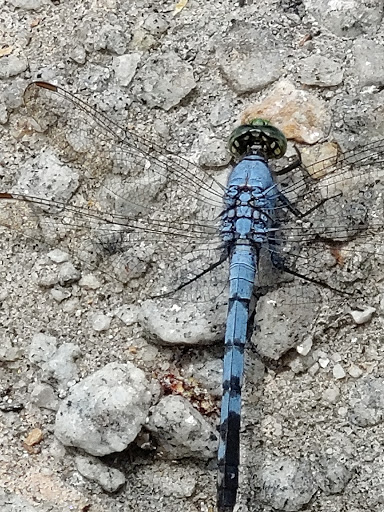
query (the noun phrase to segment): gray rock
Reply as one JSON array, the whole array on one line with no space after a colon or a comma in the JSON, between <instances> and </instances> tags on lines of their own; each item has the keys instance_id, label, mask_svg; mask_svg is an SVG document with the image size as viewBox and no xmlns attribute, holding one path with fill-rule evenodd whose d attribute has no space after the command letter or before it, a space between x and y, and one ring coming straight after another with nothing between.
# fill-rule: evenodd
<instances>
[{"instance_id":1,"label":"gray rock","mask_svg":"<svg viewBox=\"0 0 384 512\"><path fill-rule=\"evenodd\" d=\"M211 112L210 117L210 121L212 126L216 127L221 125L227 122L231 119L233 114L232 107L230 101L221 101L214 106Z\"/></svg>"},{"instance_id":2,"label":"gray rock","mask_svg":"<svg viewBox=\"0 0 384 512\"><path fill-rule=\"evenodd\" d=\"M313 55L299 61L298 66L298 74L302 84L323 87L330 87L339 85L343 79L343 70L340 64L333 60L321 55Z\"/></svg>"},{"instance_id":3,"label":"gray rock","mask_svg":"<svg viewBox=\"0 0 384 512\"><path fill-rule=\"evenodd\" d=\"M4 79L15 76L25 71L28 67L28 61L23 57L17 56L13 54L9 54L11 55L4 56L0 58L0 79Z\"/></svg>"},{"instance_id":4,"label":"gray rock","mask_svg":"<svg viewBox=\"0 0 384 512\"><path fill-rule=\"evenodd\" d=\"M23 92L25 88L25 81L21 79L17 78L12 80L12 82L8 84L7 88L2 92L2 99L8 110L16 109L23 105Z\"/></svg>"},{"instance_id":5,"label":"gray rock","mask_svg":"<svg viewBox=\"0 0 384 512\"><path fill-rule=\"evenodd\" d=\"M82 476L97 483L107 492L111 493L115 492L125 484L126 479L123 473L116 469L108 467L108 466L95 457L87 456L80 456L80 455L75 458L75 462L77 469Z\"/></svg>"},{"instance_id":6,"label":"gray rock","mask_svg":"<svg viewBox=\"0 0 384 512\"><path fill-rule=\"evenodd\" d=\"M181 100L187 96L196 86L192 67L184 61L174 52L170 52L160 57L150 58L142 68L138 77L142 84L142 91L137 91L137 94L147 102L150 107L159 107L167 111L179 104Z\"/></svg>"},{"instance_id":7,"label":"gray rock","mask_svg":"<svg viewBox=\"0 0 384 512\"><path fill-rule=\"evenodd\" d=\"M75 268L71 262L64 262L60 267L58 275L59 283L63 286L67 286L76 282L81 278L81 274L79 270Z\"/></svg>"},{"instance_id":8,"label":"gray rock","mask_svg":"<svg viewBox=\"0 0 384 512\"><path fill-rule=\"evenodd\" d=\"M384 420L384 380L380 378L366 377L368 378L362 379L355 384L352 395L350 399L350 404L348 418L351 423L363 427L369 427L381 424Z\"/></svg>"},{"instance_id":9,"label":"gray rock","mask_svg":"<svg viewBox=\"0 0 384 512\"><path fill-rule=\"evenodd\" d=\"M63 202L67 201L79 186L79 176L77 170L68 166L63 164L52 151L48 150L43 152L37 157L26 162L20 169L20 175L17 183L12 192L29 194L35 197L42 197L46 199L51 199Z\"/></svg>"},{"instance_id":10,"label":"gray rock","mask_svg":"<svg viewBox=\"0 0 384 512\"><path fill-rule=\"evenodd\" d=\"M151 408L149 420L146 426L155 436L158 440L162 454L168 458L173 458L194 457L204 459L208 459L214 457L216 453L218 441L218 437L215 431L212 427L197 410L193 408L189 402L180 396L169 395L161 399L158 404Z\"/></svg>"},{"instance_id":11,"label":"gray rock","mask_svg":"<svg viewBox=\"0 0 384 512\"><path fill-rule=\"evenodd\" d=\"M337 402L340 396L340 389L336 386L331 384L328 388L323 391L322 396L323 400L327 402L332 404Z\"/></svg>"},{"instance_id":12,"label":"gray rock","mask_svg":"<svg viewBox=\"0 0 384 512\"><path fill-rule=\"evenodd\" d=\"M2 333L2 338L0 344L0 362L9 363L17 360L22 357L22 350L14 343L10 340L5 337L6 335Z\"/></svg>"},{"instance_id":13,"label":"gray rock","mask_svg":"<svg viewBox=\"0 0 384 512\"><path fill-rule=\"evenodd\" d=\"M101 287L101 282L92 274L87 274L83 276L82 276L78 283L80 287L86 290L95 290Z\"/></svg>"},{"instance_id":14,"label":"gray rock","mask_svg":"<svg viewBox=\"0 0 384 512\"><path fill-rule=\"evenodd\" d=\"M154 36L162 34L168 30L169 24L165 16L163 16L158 13L153 13L148 15L144 22L143 27L147 31Z\"/></svg>"},{"instance_id":15,"label":"gray rock","mask_svg":"<svg viewBox=\"0 0 384 512\"><path fill-rule=\"evenodd\" d=\"M134 440L141 429L148 414L151 398L150 386L143 372L130 363L123 364L111 363L100 370L82 380L71 389L67 399L62 403L56 416L55 435L65 446L76 446L95 456L102 456L110 453L122 451Z\"/></svg>"},{"instance_id":16,"label":"gray rock","mask_svg":"<svg viewBox=\"0 0 384 512\"><path fill-rule=\"evenodd\" d=\"M224 330L226 313L226 306L216 311L207 311L205 304L184 304L183 307L176 307L165 302L157 302L153 300L148 300L142 303L139 317L139 321L149 336L153 341L168 344L186 344L190 345L211 343L222 338Z\"/></svg>"},{"instance_id":17,"label":"gray rock","mask_svg":"<svg viewBox=\"0 0 384 512\"><path fill-rule=\"evenodd\" d=\"M352 472L346 464L345 462L333 457L322 457L319 462L318 466L314 468L315 480L317 484L322 490L328 494L339 494L344 490L347 484L352 477Z\"/></svg>"},{"instance_id":18,"label":"gray rock","mask_svg":"<svg viewBox=\"0 0 384 512\"><path fill-rule=\"evenodd\" d=\"M230 86L236 93L241 94L252 92L256 92L261 90L278 79L282 74L285 51L276 47L276 38L267 30L258 28L256 31L253 26L245 24L240 25L234 25L233 29L225 40L218 42L217 55L220 69Z\"/></svg>"},{"instance_id":19,"label":"gray rock","mask_svg":"<svg viewBox=\"0 0 384 512\"><path fill-rule=\"evenodd\" d=\"M262 482L261 497L262 502L274 509L281 511L294 512L302 509L304 505L308 504L317 489L310 463L306 461L299 461L286 457L276 458L265 463L261 471L261 478Z\"/></svg>"},{"instance_id":20,"label":"gray rock","mask_svg":"<svg viewBox=\"0 0 384 512\"><path fill-rule=\"evenodd\" d=\"M316 18L319 23L335 34L341 37L353 37L363 33L371 34L375 32L379 26L382 19L383 9L382 2L357 2L326 0L304 0L304 4L307 11Z\"/></svg>"},{"instance_id":21,"label":"gray rock","mask_svg":"<svg viewBox=\"0 0 384 512\"><path fill-rule=\"evenodd\" d=\"M304 289L308 295L308 300L298 295L302 290L301 286L296 287L292 285L287 286L262 297L258 302L256 311L255 322L256 327L252 336L252 341L256 346L259 354L269 359L278 360L284 353L300 344L307 336L311 325L315 320L317 312L313 301L317 293L316 288L310 285ZM312 364L313 360L308 358L307 363ZM300 302L300 307L295 303L295 299ZM304 363L304 357L300 361Z\"/></svg>"},{"instance_id":22,"label":"gray rock","mask_svg":"<svg viewBox=\"0 0 384 512\"><path fill-rule=\"evenodd\" d=\"M86 35L82 42L84 45L87 52L100 51L105 50L120 55L124 54L126 51L129 38L127 36L127 31L117 23L113 24L105 22L102 27L98 27L98 30L90 24L89 26L84 25L84 31L86 31Z\"/></svg>"},{"instance_id":23,"label":"gray rock","mask_svg":"<svg viewBox=\"0 0 384 512\"><path fill-rule=\"evenodd\" d=\"M283 58L281 53L276 51L268 51L252 54L243 53L241 47L239 47L239 53L234 54L233 52L227 55L223 53L220 58L220 68L224 76L233 90L238 94L242 94L259 91L277 80L282 75L282 62Z\"/></svg>"},{"instance_id":24,"label":"gray rock","mask_svg":"<svg viewBox=\"0 0 384 512\"><path fill-rule=\"evenodd\" d=\"M50 259L52 261L55 263L63 263L69 260L69 254L66 252L59 249L55 249L47 253L47 255Z\"/></svg>"},{"instance_id":25,"label":"gray rock","mask_svg":"<svg viewBox=\"0 0 384 512\"><path fill-rule=\"evenodd\" d=\"M37 281L40 287L49 289L58 284L59 280L57 273L58 272L51 268L43 268L39 271L38 276L38 281Z\"/></svg>"},{"instance_id":26,"label":"gray rock","mask_svg":"<svg viewBox=\"0 0 384 512\"><path fill-rule=\"evenodd\" d=\"M45 383L37 383L34 387L31 393L31 401L38 407L54 411L57 411L59 407L59 401L55 393L53 387Z\"/></svg>"},{"instance_id":27,"label":"gray rock","mask_svg":"<svg viewBox=\"0 0 384 512\"><path fill-rule=\"evenodd\" d=\"M55 288L53 288L50 293L52 297L56 302L60 303L67 299L72 295L70 291L67 289L59 287Z\"/></svg>"},{"instance_id":28,"label":"gray rock","mask_svg":"<svg viewBox=\"0 0 384 512\"><path fill-rule=\"evenodd\" d=\"M359 82L361 86L372 86L381 87L384 83L384 49L383 45L371 40L363 38L358 38L354 44L354 49L355 63L354 68L359 78Z\"/></svg>"},{"instance_id":29,"label":"gray rock","mask_svg":"<svg viewBox=\"0 0 384 512\"><path fill-rule=\"evenodd\" d=\"M63 343L49 359L41 365L43 372L43 377L46 382L52 379L58 382L61 388L65 388L70 384L74 382L78 379L78 371L75 362L81 353L80 348L76 345L72 343Z\"/></svg>"},{"instance_id":30,"label":"gray rock","mask_svg":"<svg viewBox=\"0 0 384 512\"><path fill-rule=\"evenodd\" d=\"M132 53L114 57L112 65L115 73L115 77L118 84L125 87L129 85L133 78L136 72L139 61L140 63L141 53Z\"/></svg>"},{"instance_id":31,"label":"gray rock","mask_svg":"<svg viewBox=\"0 0 384 512\"><path fill-rule=\"evenodd\" d=\"M199 159L199 163L201 166L212 167L222 167L228 165L232 158L227 148L227 143L222 140L214 139L205 144L203 150L200 155Z\"/></svg>"},{"instance_id":32,"label":"gray rock","mask_svg":"<svg viewBox=\"0 0 384 512\"><path fill-rule=\"evenodd\" d=\"M87 54L85 49L83 45L81 44L77 44L70 50L69 54L72 60L81 65L85 64Z\"/></svg>"},{"instance_id":33,"label":"gray rock","mask_svg":"<svg viewBox=\"0 0 384 512\"><path fill-rule=\"evenodd\" d=\"M33 337L30 344L29 351L29 360L33 363L38 364L44 362L48 360L53 356L57 349L57 340L55 337L47 335L43 333L36 333Z\"/></svg>"},{"instance_id":34,"label":"gray rock","mask_svg":"<svg viewBox=\"0 0 384 512\"><path fill-rule=\"evenodd\" d=\"M103 313L94 313L91 317L91 324L93 329L98 332L102 332L108 330L110 326L112 318L110 316L102 314Z\"/></svg>"}]
</instances>

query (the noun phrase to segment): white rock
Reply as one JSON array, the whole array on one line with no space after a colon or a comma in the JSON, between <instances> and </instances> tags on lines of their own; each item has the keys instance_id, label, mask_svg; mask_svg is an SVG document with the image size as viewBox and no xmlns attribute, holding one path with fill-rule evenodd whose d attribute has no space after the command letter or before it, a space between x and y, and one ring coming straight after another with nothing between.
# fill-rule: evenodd
<instances>
[{"instance_id":1,"label":"white rock","mask_svg":"<svg viewBox=\"0 0 384 512\"><path fill-rule=\"evenodd\" d=\"M105 464L95 457L78 455L75 459L77 469L81 475L90 480L97 482L105 491L110 493L115 492L126 482L126 478L122 472L114 468L109 467Z\"/></svg>"},{"instance_id":2,"label":"white rock","mask_svg":"<svg viewBox=\"0 0 384 512\"><path fill-rule=\"evenodd\" d=\"M321 368L325 368L329 365L330 361L330 359L328 358L320 357L318 360L318 362Z\"/></svg>"},{"instance_id":3,"label":"white rock","mask_svg":"<svg viewBox=\"0 0 384 512\"><path fill-rule=\"evenodd\" d=\"M123 450L136 438L147 418L152 397L150 385L143 371L137 368L131 363L122 364L110 363L102 369L87 377L72 387L66 400L62 403L56 416L55 429L55 435L64 445L78 447L95 456L102 456Z\"/></svg>"},{"instance_id":4,"label":"white rock","mask_svg":"<svg viewBox=\"0 0 384 512\"><path fill-rule=\"evenodd\" d=\"M69 254L66 252L59 249L55 249L49 252L48 252L47 256L55 263L63 263L69 260Z\"/></svg>"},{"instance_id":5,"label":"white rock","mask_svg":"<svg viewBox=\"0 0 384 512\"><path fill-rule=\"evenodd\" d=\"M307 337L295 348L300 355L305 356L309 353L312 347L312 341L313 341L311 336Z\"/></svg>"},{"instance_id":6,"label":"white rock","mask_svg":"<svg viewBox=\"0 0 384 512\"><path fill-rule=\"evenodd\" d=\"M339 397L340 395L340 391L338 387L331 385L330 387L323 392L323 399L330 403L335 403Z\"/></svg>"},{"instance_id":7,"label":"white rock","mask_svg":"<svg viewBox=\"0 0 384 512\"><path fill-rule=\"evenodd\" d=\"M342 365L338 363L334 365L332 372L333 372L333 376L337 379L343 379L346 375L345 371L342 366Z\"/></svg>"},{"instance_id":8,"label":"white rock","mask_svg":"<svg viewBox=\"0 0 384 512\"><path fill-rule=\"evenodd\" d=\"M92 314L91 321L92 327L94 330L99 332L108 330L110 326L112 320L110 316L105 315L101 313L97 313L93 315Z\"/></svg>"},{"instance_id":9,"label":"white rock","mask_svg":"<svg viewBox=\"0 0 384 512\"><path fill-rule=\"evenodd\" d=\"M358 378L363 374L363 370L358 366L353 363L352 363L348 369L348 372L350 376L354 378Z\"/></svg>"},{"instance_id":10,"label":"white rock","mask_svg":"<svg viewBox=\"0 0 384 512\"><path fill-rule=\"evenodd\" d=\"M356 324L360 325L365 323L371 320L372 317L376 310L376 309L372 307L369 307L362 311L358 310L354 310L350 311L350 313L352 317Z\"/></svg>"},{"instance_id":11,"label":"white rock","mask_svg":"<svg viewBox=\"0 0 384 512\"><path fill-rule=\"evenodd\" d=\"M87 274L83 276L82 276L78 284L81 287L88 290L93 290L98 289L101 285L100 281L92 274Z\"/></svg>"},{"instance_id":12,"label":"white rock","mask_svg":"<svg viewBox=\"0 0 384 512\"><path fill-rule=\"evenodd\" d=\"M141 53L132 53L114 57L113 60L112 66L114 70L116 79L119 85L124 86L128 86L132 80L136 72L139 61L140 63Z\"/></svg>"}]
</instances>

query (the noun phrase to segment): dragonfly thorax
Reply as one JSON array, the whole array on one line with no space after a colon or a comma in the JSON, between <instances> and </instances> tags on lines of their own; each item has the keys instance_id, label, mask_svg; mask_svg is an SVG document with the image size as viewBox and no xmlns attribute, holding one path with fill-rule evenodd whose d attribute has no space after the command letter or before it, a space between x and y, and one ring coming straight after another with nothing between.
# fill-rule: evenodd
<instances>
[{"instance_id":1,"label":"dragonfly thorax","mask_svg":"<svg viewBox=\"0 0 384 512\"><path fill-rule=\"evenodd\" d=\"M230 174L224 199L225 210L222 215L221 237L225 243L232 243L240 239L250 241L254 243L264 243L268 237L268 234L273 223L273 212L275 207L276 197L275 183L265 160L261 156L253 155L244 159L235 166Z\"/></svg>"}]
</instances>

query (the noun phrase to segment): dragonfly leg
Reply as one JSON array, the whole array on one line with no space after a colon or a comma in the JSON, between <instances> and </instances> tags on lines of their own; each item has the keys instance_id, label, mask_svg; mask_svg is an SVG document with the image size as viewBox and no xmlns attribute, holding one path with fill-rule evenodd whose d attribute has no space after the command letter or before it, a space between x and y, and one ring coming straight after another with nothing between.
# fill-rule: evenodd
<instances>
[{"instance_id":1,"label":"dragonfly leg","mask_svg":"<svg viewBox=\"0 0 384 512\"><path fill-rule=\"evenodd\" d=\"M278 191L278 197L281 202L294 216L298 218L302 218L304 214L291 203L288 198L286 198L282 192Z\"/></svg>"},{"instance_id":2,"label":"dragonfly leg","mask_svg":"<svg viewBox=\"0 0 384 512\"><path fill-rule=\"evenodd\" d=\"M275 252L271 256L271 260L273 265L278 269L303 280L310 283L317 285L344 296L353 296L353 294L333 287L324 281L307 276L289 268L285 264L282 257Z\"/></svg>"},{"instance_id":3,"label":"dragonfly leg","mask_svg":"<svg viewBox=\"0 0 384 512\"><path fill-rule=\"evenodd\" d=\"M210 265L195 276L187 281L178 286L174 289L169 292L150 297L151 299L164 298L171 296L177 292L183 289L192 283L196 281L201 277L219 266L225 261L226 261L228 257L228 252L224 251L220 259L216 262Z\"/></svg>"},{"instance_id":4,"label":"dragonfly leg","mask_svg":"<svg viewBox=\"0 0 384 512\"><path fill-rule=\"evenodd\" d=\"M342 192L340 192L332 196L322 199L321 201L311 208L306 212L302 214L301 213L301 218L303 218L309 215L314 211L324 204L329 200L337 198L342 196L343 195Z\"/></svg>"},{"instance_id":5,"label":"dragonfly leg","mask_svg":"<svg viewBox=\"0 0 384 512\"><path fill-rule=\"evenodd\" d=\"M292 163L277 171L274 171L277 176L281 176L284 175L300 166L302 163L301 153L300 152L296 145L294 145L294 148L297 154L297 159L295 159Z\"/></svg>"}]
</instances>

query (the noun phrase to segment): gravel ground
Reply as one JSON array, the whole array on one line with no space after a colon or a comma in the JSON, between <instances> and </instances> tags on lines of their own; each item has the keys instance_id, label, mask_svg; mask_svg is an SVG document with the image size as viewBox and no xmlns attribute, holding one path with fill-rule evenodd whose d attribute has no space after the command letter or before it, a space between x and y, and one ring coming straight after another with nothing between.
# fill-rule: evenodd
<instances>
[{"instance_id":1,"label":"gravel ground","mask_svg":"<svg viewBox=\"0 0 384 512\"><path fill-rule=\"evenodd\" d=\"M251 112L274 118L290 139L303 147L327 140L346 150L384 136L382 89L384 85L383 6L381 1L282 0L197 2L96 0L92 2L33 0L1 1L0 85L0 173L3 192L17 183L39 194L63 199L91 175L82 176L70 161L62 162L52 139L27 129L29 116L23 105L23 90L33 79L57 83L96 103L107 115L192 161L206 165L219 179L229 160L224 147L232 127ZM73 267L71 255L45 246L38 239L24 239L14 230L2 229L1 256L0 437L1 441L0 502L2 511L124 511L211 512L215 510L215 466L216 430L225 308L189 308L168 314L134 302L135 289L128 290L103 274ZM242 470L238 512L282 511L384 511L384 397L382 330L383 303L378 293L363 311L348 312L344 307L326 307L318 315L308 304L299 312L291 307L281 313L277 330L273 314L252 337L264 357L275 359L290 351L285 372L268 369L250 352L245 382L242 443ZM161 397L161 389L180 386L187 396L185 378L191 374L204 388L193 385L188 396L199 412L178 396ZM94 424L95 409L112 418L111 401L114 408L113 427ZM365 286L380 282L380 271L374 267ZM90 422L83 424L71 415L82 408ZM143 430L150 406L152 416ZM0 225L8 221L0 211ZM130 410L119 408L128 401ZM192 422L196 427L184 435Z\"/></svg>"}]
</instances>

